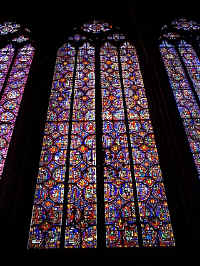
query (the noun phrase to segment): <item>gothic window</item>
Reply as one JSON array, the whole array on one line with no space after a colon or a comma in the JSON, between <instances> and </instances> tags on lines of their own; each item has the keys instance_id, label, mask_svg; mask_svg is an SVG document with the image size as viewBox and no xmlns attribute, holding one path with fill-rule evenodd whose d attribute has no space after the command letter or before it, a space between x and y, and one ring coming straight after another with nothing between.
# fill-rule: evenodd
<instances>
[{"instance_id":1,"label":"gothic window","mask_svg":"<svg viewBox=\"0 0 200 266\"><path fill-rule=\"evenodd\" d=\"M23 94L31 64L34 54L34 48L31 43L30 36L30 30L24 27L19 24L10 22L6 22L0 25L0 179L2 179L3 170L9 147L13 131L23 95Z\"/></svg>"},{"instance_id":2,"label":"gothic window","mask_svg":"<svg viewBox=\"0 0 200 266\"><path fill-rule=\"evenodd\" d=\"M76 28L63 46L58 50L45 127L38 174L36 182L28 244L28 248L39 248L43 249L52 248L141 247L175 246L175 244L162 175L148 105L136 50L134 46L120 30L107 23L95 21Z\"/></svg>"},{"instance_id":3,"label":"gothic window","mask_svg":"<svg viewBox=\"0 0 200 266\"><path fill-rule=\"evenodd\" d=\"M200 71L199 48L200 24L185 19L174 20L169 26L163 26L162 33L160 40L160 50L163 62L167 71L170 83L181 119L184 126L187 137L199 178L200 176L200 159L199 155L200 149L200 144L199 140L200 133L199 129L200 121Z\"/></svg>"}]
</instances>

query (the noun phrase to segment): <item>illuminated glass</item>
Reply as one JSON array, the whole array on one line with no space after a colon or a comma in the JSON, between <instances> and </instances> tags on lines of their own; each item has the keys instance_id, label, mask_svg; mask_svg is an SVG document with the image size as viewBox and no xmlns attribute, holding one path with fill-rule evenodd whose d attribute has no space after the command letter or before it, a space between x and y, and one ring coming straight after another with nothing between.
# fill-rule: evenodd
<instances>
[{"instance_id":1,"label":"illuminated glass","mask_svg":"<svg viewBox=\"0 0 200 266\"><path fill-rule=\"evenodd\" d=\"M172 24L175 28L179 30L190 31L200 30L200 24L197 23L197 22L190 20L189 20L185 18L180 18L182 19L174 20L172 23Z\"/></svg>"},{"instance_id":2,"label":"illuminated glass","mask_svg":"<svg viewBox=\"0 0 200 266\"><path fill-rule=\"evenodd\" d=\"M34 200L30 230L28 248L98 248L97 229L105 227L104 246L109 248L116 247L143 247L171 246L175 245L166 197L153 131L149 115L147 100L135 47L123 41L127 38L121 33L106 32L112 29L112 24L95 22L90 24L84 24L81 28L82 33L73 35L68 38L69 43L63 46L58 52L45 129ZM103 219L99 219L97 211L102 205L103 211ZM103 35L113 43L108 42L102 44L101 39ZM104 199L103 204L98 197L100 192ZM85 36L90 36L91 45ZM98 153L103 154L101 159ZM97 108L102 106L102 111ZM101 123L102 129L98 127ZM104 219L105 223L101 223Z\"/></svg>"},{"instance_id":3,"label":"illuminated glass","mask_svg":"<svg viewBox=\"0 0 200 266\"><path fill-rule=\"evenodd\" d=\"M190 44L183 40L181 40L178 47L184 63L185 64L190 77L193 83L193 85L198 96L200 101L200 62L198 57L196 53Z\"/></svg>"},{"instance_id":4,"label":"illuminated glass","mask_svg":"<svg viewBox=\"0 0 200 266\"><path fill-rule=\"evenodd\" d=\"M34 203L32 213L32 217L30 230L28 248L56 248L60 247L60 243L64 194L64 186L66 170L66 161L68 142L69 119L70 115L70 109L72 90L73 76L75 60L75 48L68 44L66 44L58 50L55 69L52 86L47 115L47 120L45 126L44 135L40 160L39 169L35 191Z\"/></svg>"},{"instance_id":5,"label":"illuminated glass","mask_svg":"<svg viewBox=\"0 0 200 266\"><path fill-rule=\"evenodd\" d=\"M121 40L125 40L126 38L123 34L115 33L116 34L112 34L108 35L107 39L110 40L115 40L116 41Z\"/></svg>"},{"instance_id":6,"label":"illuminated glass","mask_svg":"<svg viewBox=\"0 0 200 266\"><path fill-rule=\"evenodd\" d=\"M21 36L14 38L12 41L19 43L21 43L29 40L29 38L22 35Z\"/></svg>"},{"instance_id":7,"label":"illuminated glass","mask_svg":"<svg viewBox=\"0 0 200 266\"><path fill-rule=\"evenodd\" d=\"M9 33L13 33L18 31L21 26L19 26L21 25L16 23L10 22L6 22L2 24L0 24L0 35L7 35Z\"/></svg>"},{"instance_id":8,"label":"illuminated glass","mask_svg":"<svg viewBox=\"0 0 200 266\"><path fill-rule=\"evenodd\" d=\"M122 70L123 84L120 83L118 52L116 48L108 43L101 49L101 76L102 98L103 140L103 145L105 156L104 178L105 208L106 243L107 247L129 247L138 246L138 234L134 198L137 198L139 209L139 220L142 232L142 236L143 246L173 246L175 245L163 182L154 135L149 116L148 106L138 60L135 49L131 44L125 43L120 49L120 58ZM134 172L134 178L131 174L130 156L128 148L128 137L131 144ZM136 182L137 195L134 195L132 182ZM124 89L125 104L123 101L122 85ZM126 118L129 122L126 126ZM126 109L127 115L124 114Z\"/></svg>"},{"instance_id":9,"label":"illuminated glass","mask_svg":"<svg viewBox=\"0 0 200 266\"><path fill-rule=\"evenodd\" d=\"M176 39L181 37L178 33L170 32L163 34L163 37L167 38L171 40L176 40Z\"/></svg>"},{"instance_id":10,"label":"illuminated glass","mask_svg":"<svg viewBox=\"0 0 200 266\"><path fill-rule=\"evenodd\" d=\"M103 23L96 21L92 22L94 23L90 23L84 24L82 28L83 28L83 31L90 32L95 34L97 33L109 31L111 28L112 30L112 25L111 25L108 23Z\"/></svg>"},{"instance_id":11,"label":"illuminated glass","mask_svg":"<svg viewBox=\"0 0 200 266\"><path fill-rule=\"evenodd\" d=\"M14 50L15 50L11 44L9 45L8 45L4 48L0 49L0 93L4 84L5 80L7 74L11 63L14 55Z\"/></svg>"},{"instance_id":12,"label":"illuminated glass","mask_svg":"<svg viewBox=\"0 0 200 266\"><path fill-rule=\"evenodd\" d=\"M106 247L127 247L138 246L138 234L136 224L136 220L134 198L132 181L128 148L127 132L126 128L122 93L120 81L118 59L118 53L117 48L107 43L101 49L101 74L102 108L103 132L103 147L105 155L104 178L105 217L106 237Z\"/></svg>"},{"instance_id":13,"label":"illuminated glass","mask_svg":"<svg viewBox=\"0 0 200 266\"><path fill-rule=\"evenodd\" d=\"M199 138L200 134L199 128L200 120L200 108L198 104L186 75L185 71L182 64L178 53L173 44L171 44L167 41L163 41L160 45L160 50L164 64L168 74L170 83L179 112L183 122L190 146L191 150L197 170L200 177L200 156L199 158L200 150ZM188 45L184 42L181 42L179 48L185 64L198 95L199 95L199 61L190 45Z\"/></svg>"},{"instance_id":14,"label":"illuminated glass","mask_svg":"<svg viewBox=\"0 0 200 266\"><path fill-rule=\"evenodd\" d=\"M123 82L127 112L131 145L135 178L137 193L137 197L139 209L140 220L142 232L143 246L147 247L152 246L174 246L175 244L170 218L162 174L159 163L158 152L156 146L154 134L149 115L149 110L143 82L137 55L135 47L126 42L121 48L121 57Z\"/></svg>"},{"instance_id":15,"label":"illuminated glass","mask_svg":"<svg viewBox=\"0 0 200 266\"><path fill-rule=\"evenodd\" d=\"M2 175L3 169L7 154L15 123L17 117L24 91L24 87L25 87L33 57L35 49L29 44L19 49L19 50L13 64L7 83L2 96L0 100L0 135L1 133L0 142L0 175ZM7 60L8 64L6 66L6 71L12 59L14 50L13 52L12 46L7 46L5 51L9 51L9 56L2 55L3 62Z\"/></svg>"},{"instance_id":16,"label":"illuminated glass","mask_svg":"<svg viewBox=\"0 0 200 266\"><path fill-rule=\"evenodd\" d=\"M73 41L87 40L86 39L86 37L79 34L76 34L73 36L68 37L68 40Z\"/></svg>"},{"instance_id":17,"label":"illuminated glass","mask_svg":"<svg viewBox=\"0 0 200 266\"><path fill-rule=\"evenodd\" d=\"M65 248L94 248L97 246L96 241L96 219L97 213L96 206L97 202L96 195L96 139L95 116L95 77L94 73L95 69L95 49L86 42L79 50L78 54L76 72L74 92L71 136L70 153L69 178L68 184L67 207L67 212L65 236Z\"/></svg>"}]
</instances>

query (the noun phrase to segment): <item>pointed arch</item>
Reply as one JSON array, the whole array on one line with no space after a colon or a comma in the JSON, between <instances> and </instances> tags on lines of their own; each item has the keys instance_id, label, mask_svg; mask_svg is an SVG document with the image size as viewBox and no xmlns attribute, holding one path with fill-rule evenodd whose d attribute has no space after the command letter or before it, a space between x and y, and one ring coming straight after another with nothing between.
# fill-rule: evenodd
<instances>
[{"instance_id":1,"label":"pointed arch","mask_svg":"<svg viewBox=\"0 0 200 266\"><path fill-rule=\"evenodd\" d=\"M60 246L61 231L63 211L65 177L66 173L66 166L65 161L67 156L69 127L71 101L73 90L73 77L75 70L75 64L76 52L75 48L68 43L66 43L58 50L57 55L48 109L45 127L41 155L39 165L39 170L36 182L35 194L31 222L28 247L31 248L59 248Z\"/></svg>"},{"instance_id":2,"label":"pointed arch","mask_svg":"<svg viewBox=\"0 0 200 266\"><path fill-rule=\"evenodd\" d=\"M80 27L79 34L76 27L75 35L68 38L68 43L58 51L45 129L34 200L28 246L30 248L68 248L125 247L174 246L175 244L166 197L153 130L150 119L148 105L141 73L136 51L134 46L125 40L126 36L115 30L107 24L97 22ZM65 130L62 142L57 141L62 134L58 126L60 122Z\"/></svg>"}]
</instances>

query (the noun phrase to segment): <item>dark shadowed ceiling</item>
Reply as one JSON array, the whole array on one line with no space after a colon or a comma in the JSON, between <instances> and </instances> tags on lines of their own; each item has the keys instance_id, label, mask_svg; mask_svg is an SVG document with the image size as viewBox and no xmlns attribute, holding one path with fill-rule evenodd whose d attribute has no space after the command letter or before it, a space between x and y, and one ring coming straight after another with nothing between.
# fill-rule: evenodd
<instances>
[{"instance_id":1,"label":"dark shadowed ceiling","mask_svg":"<svg viewBox=\"0 0 200 266\"><path fill-rule=\"evenodd\" d=\"M198 1L140 1L119 1L94 1L90 2L84 1L45 1L39 0L41 1L24 1L21 3L17 1L13 3L4 3L5 7L0 9L0 22L8 18L15 20L20 23L27 23L30 27L36 39L54 39L70 31L74 25L93 19L107 19L121 26L129 24L131 26L136 25L139 27L149 27L149 25L159 29L160 25L168 22L176 17L188 16L194 19L200 17L199 13L199 9L197 5Z\"/></svg>"}]
</instances>

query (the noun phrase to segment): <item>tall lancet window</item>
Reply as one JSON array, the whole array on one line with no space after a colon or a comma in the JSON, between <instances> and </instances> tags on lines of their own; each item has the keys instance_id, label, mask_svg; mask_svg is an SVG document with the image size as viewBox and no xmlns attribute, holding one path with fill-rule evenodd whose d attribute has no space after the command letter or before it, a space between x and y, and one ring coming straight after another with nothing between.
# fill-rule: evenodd
<instances>
[{"instance_id":1,"label":"tall lancet window","mask_svg":"<svg viewBox=\"0 0 200 266\"><path fill-rule=\"evenodd\" d=\"M135 47L120 30L107 23L95 22L74 29L74 33L58 51L48 108L38 175L37 177L28 244L28 248L46 249L51 248L116 248L174 246L175 244L162 175L145 90Z\"/></svg>"},{"instance_id":2,"label":"tall lancet window","mask_svg":"<svg viewBox=\"0 0 200 266\"><path fill-rule=\"evenodd\" d=\"M16 120L19 110L25 87L34 54L34 48L30 39L30 30L24 27L19 24L10 22L5 22L4 24L0 24L0 178L1 180L7 155Z\"/></svg>"},{"instance_id":3,"label":"tall lancet window","mask_svg":"<svg viewBox=\"0 0 200 266\"><path fill-rule=\"evenodd\" d=\"M164 26L162 30L162 35L160 39L160 50L163 61L168 74L170 83L174 96L185 130L196 167L199 178L200 178L200 131L199 127L200 123L200 69L199 44L198 40L200 35L200 25L195 22L184 19L180 19L172 22L171 26Z\"/></svg>"}]
</instances>

